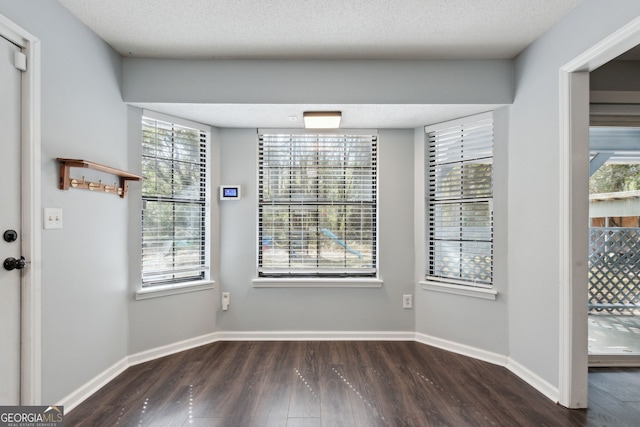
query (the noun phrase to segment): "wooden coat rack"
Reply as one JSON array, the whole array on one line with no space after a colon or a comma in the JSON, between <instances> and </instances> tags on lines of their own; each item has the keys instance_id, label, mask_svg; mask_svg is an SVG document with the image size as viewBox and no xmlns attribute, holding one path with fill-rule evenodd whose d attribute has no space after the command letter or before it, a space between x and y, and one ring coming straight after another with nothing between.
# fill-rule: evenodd
<instances>
[{"instance_id":1,"label":"wooden coat rack","mask_svg":"<svg viewBox=\"0 0 640 427\"><path fill-rule=\"evenodd\" d=\"M128 181L140 181L144 178L138 175L100 164L84 160L77 159L57 158L57 160L60 164L60 181L59 188L63 190L69 190L70 187L75 188L84 189L112 194L116 194L123 198L125 197L128 191ZM86 181L83 176L82 180L76 179L70 177L70 170L72 167L81 168L86 168L115 175L119 177L119 183L114 183L114 185L107 185L101 182L103 181L95 182Z\"/></svg>"}]
</instances>

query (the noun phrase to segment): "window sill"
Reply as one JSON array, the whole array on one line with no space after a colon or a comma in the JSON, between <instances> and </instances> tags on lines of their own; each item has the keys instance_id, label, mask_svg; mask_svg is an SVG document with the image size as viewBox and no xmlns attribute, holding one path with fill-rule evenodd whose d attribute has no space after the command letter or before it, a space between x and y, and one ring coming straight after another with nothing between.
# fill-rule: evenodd
<instances>
[{"instance_id":1,"label":"window sill","mask_svg":"<svg viewBox=\"0 0 640 427\"><path fill-rule=\"evenodd\" d=\"M419 283L421 286L422 290L452 294L488 300L496 300L498 293L496 290L484 288L479 288L468 286L444 283L433 281L420 281Z\"/></svg>"},{"instance_id":2,"label":"window sill","mask_svg":"<svg viewBox=\"0 0 640 427\"><path fill-rule=\"evenodd\" d=\"M152 287L144 288L136 292L135 297L136 300L142 300L167 296L172 295L206 290L213 289L216 281L208 280L203 281L188 282L175 284L154 286Z\"/></svg>"},{"instance_id":3,"label":"window sill","mask_svg":"<svg viewBox=\"0 0 640 427\"><path fill-rule=\"evenodd\" d=\"M375 278L255 278L252 281L252 287L288 288L299 287L338 288L381 288L383 284L383 280Z\"/></svg>"}]
</instances>

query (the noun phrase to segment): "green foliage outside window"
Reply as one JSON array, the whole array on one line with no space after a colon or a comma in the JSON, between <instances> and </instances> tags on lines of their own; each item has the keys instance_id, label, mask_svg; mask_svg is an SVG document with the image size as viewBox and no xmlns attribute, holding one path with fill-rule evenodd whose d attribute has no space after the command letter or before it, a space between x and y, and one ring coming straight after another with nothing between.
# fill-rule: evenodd
<instances>
[{"instance_id":1,"label":"green foliage outside window","mask_svg":"<svg viewBox=\"0 0 640 427\"><path fill-rule=\"evenodd\" d=\"M611 193L640 190L640 164L605 164L589 178L589 194Z\"/></svg>"}]
</instances>

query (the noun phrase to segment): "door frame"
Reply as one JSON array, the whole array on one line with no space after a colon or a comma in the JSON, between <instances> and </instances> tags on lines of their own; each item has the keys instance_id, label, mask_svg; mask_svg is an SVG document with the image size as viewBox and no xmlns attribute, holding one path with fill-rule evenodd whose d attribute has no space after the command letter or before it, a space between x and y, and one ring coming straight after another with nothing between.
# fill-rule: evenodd
<instances>
[{"instance_id":1,"label":"door frame","mask_svg":"<svg viewBox=\"0 0 640 427\"><path fill-rule=\"evenodd\" d=\"M559 299L560 303L559 346L559 403L569 408L585 408L587 404L588 378L587 277L588 245L588 163L589 157L588 140L589 118L589 73L640 43L640 16L596 44L560 68L559 72L560 134L559 153L560 181L559 236L560 240Z\"/></svg>"},{"instance_id":2,"label":"door frame","mask_svg":"<svg viewBox=\"0 0 640 427\"><path fill-rule=\"evenodd\" d=\"M39 39L0 14L0 35L19 46L27 59L27 69L22 75L21 100L21 213L22 255L31 262L21 273L21 347L20 401L22 405L41 405L41 234L41 114L41 80L40 43Z\"/></svg>"}]
</instances>

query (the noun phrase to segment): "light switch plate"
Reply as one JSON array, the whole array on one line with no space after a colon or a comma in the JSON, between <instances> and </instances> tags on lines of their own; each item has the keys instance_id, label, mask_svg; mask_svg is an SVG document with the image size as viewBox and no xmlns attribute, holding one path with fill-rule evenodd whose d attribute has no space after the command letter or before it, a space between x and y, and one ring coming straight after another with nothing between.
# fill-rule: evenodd
<instances>
[{"instance_id":1,"label":"light switch plate","mask_svg":"<svg viewBox=\"0 0 640 427\"><path fill-rule=\"evenodd\" d=\"M43 218L44 224L44 229L63 229L62 214L62 208L44 208L44 214Z\"/></svg>"}]
</instances>

